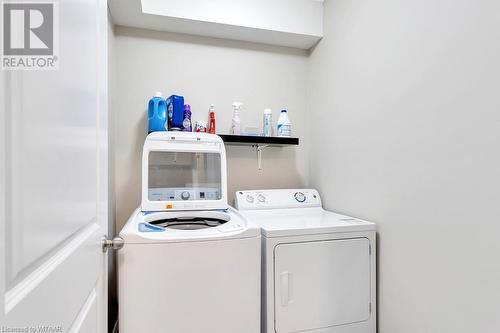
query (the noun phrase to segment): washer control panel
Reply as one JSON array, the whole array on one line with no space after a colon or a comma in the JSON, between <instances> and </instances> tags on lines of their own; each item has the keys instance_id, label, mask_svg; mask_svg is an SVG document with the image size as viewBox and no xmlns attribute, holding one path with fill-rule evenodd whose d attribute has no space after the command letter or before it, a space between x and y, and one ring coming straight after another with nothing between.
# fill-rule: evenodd
<instances>
[{"instance_id":1,"label":"washer control panel","mask_svg":"<svg viewBox=\"0 0 500 333\"><path fill-rule=\"evenodd\" d=\"M273 209L295 208L308 207L321 207L321 200L317 191L313 189L288 189L284 190L260 190L238 191L236 192L235 203L236 208L240 210Z\"/></svg>"},{"instance_id":2,"label":"washer control panel","mask_svg":"<svg viewBox=\"0 0 500 333\"><path fill-rule=\"evenodd\" d=\"M216 200L220 199L220 192L218 188L200 187L180 187L178 188L150 188L148 195L151 201L181 201L204 200Z\"/></svg>"}]
</instances>

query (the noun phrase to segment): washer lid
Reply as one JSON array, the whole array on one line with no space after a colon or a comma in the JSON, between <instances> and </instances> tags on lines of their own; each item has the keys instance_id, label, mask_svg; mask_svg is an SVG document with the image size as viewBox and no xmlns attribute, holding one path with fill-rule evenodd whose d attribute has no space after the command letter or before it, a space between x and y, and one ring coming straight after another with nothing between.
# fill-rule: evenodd
<instances>
[{"instance_id":1,"label":"washer lid","mask_svg":"<svg viewBox=\"0 0 500 333\"><path fill-rule=\"evenodd\" d=\"M138 209L132 215L129 220L120 233L126 244L136 243L140 244L151 243L182 242L210 240L254 237L260 235L259 228L248 224L246 220L233 209L217 211L190 211L168 212L143 212Z\"/></svg>"},{"instance_id":2,"label":"washer lid","mask_svg":"<svg viewBox=\"0 0 500 333\"><path fill-rule=\"evenodd\" d=\"M142 193L141 210L146 211L190 211L197 210L201 211L223 209L227 209L227 177L225 148L222 139L216 135L203 133L183 132L153 132L147 136L144 145L142 163Z\"/></svg>"},{"instance_id":3,"label":"washer lid","mask_svg":"<svg viewBox=\"0 0 500 333\"><path fill-rule=\"evenodd\" d=\"M375 231L376 227L374 223L343 215L327 211L320 207L315 207L311 208L280 209L245 211L239 212L252 223L262 228L262 234L267 237L277 237L318 234L342 232Z\"/></svg>"}]
</instances>

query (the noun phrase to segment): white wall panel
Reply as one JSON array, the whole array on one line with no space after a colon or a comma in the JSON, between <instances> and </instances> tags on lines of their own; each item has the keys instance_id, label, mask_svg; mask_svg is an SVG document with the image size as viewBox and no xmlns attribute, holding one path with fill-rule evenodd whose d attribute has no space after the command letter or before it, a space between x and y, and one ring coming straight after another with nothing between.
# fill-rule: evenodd
<instances>
[{"instance_id":1,"label":"white wall panel","mask_svg":"<svg viewBox=\"0 0 500 333\"><path fill-rule=\"evenodd\" d=\"M148 101L156 91L160 90L165 94L179 94L185 96L185 102L192 105L193 120L207 120L209 105L214 102L216 109L217 133L229 133L232 115L231 103L241 101L245 103L241 112L242 130L247 126L262 128L263 108L270 107L274 110L273 119L277 121L280 108L288 108L291 120L293 135L304 139L306 132L306 81L307 53L301 50L247 43L128 28L118 27L115 32L115 60L116 86L113 93L114 132L116 207L117 231L121 228L132 212L140 203L141 184L140 180L142 148L147 132L146 110ZM228 168L228 193L231 205L236 190L245 189L300 187L304 185L307 172L306 140L302 140L300 147L266 148L263 152L263 171L258 170L255 150L250 147L226 147Z\"/></svg>"},{"instance_id":2,"label":"white wall panel","mask_svg":"<svg viewBox=\"0 0 500 333\"><path fill-rule=\"evenodd\" d=\"M418 1L400 1L330 0L325 2L325 36L312 53L310 63L309 98L312 102L308 117L326 126L327 131L311 126L310 174L311 186L319 189L326 208L378 222L379 308L379 333L398 333L452 332L457 333L483 332L491 333L500 331L499 301L500 261L500 97L500 3L494 0Z\"/></svg>"}]
</instances>

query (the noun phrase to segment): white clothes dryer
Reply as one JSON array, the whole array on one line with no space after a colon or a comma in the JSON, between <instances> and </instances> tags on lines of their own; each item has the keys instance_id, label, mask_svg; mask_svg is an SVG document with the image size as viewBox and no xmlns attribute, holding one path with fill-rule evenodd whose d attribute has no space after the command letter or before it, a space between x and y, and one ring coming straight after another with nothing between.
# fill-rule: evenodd
<instances>
[{"instance_id":1,"label":"white clothes dryer","mask_svg":"<svg viewBox=\"0 0 500 333\"><path fill-rule=\"evenodd\" d=\"M262 333L272 333L306 332L311 333L376 333L376 261L375 257L376 229L373 223L324 210L318 192L311 189L303 190L279 190L237 191L236 196L236 207L248 221L261 227L263 248L262 255Z\"/></svg>"}]
</instances>

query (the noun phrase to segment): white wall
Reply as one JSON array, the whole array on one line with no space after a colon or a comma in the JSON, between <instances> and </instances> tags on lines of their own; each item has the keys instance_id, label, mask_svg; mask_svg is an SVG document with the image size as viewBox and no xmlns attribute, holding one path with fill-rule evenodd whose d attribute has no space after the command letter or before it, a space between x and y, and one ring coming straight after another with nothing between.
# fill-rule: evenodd
<instances>
[{"instance_id":1,"label":"white wall","mask_svg":"<svg viewBox=\"0 0 500 333\"><path fill-rule=\"evenodd\" d=\"M491 333L500 331L500 65L500 2L493 0L430 0L408 1L326 0L324 38L310 55L309 98L313 101L308 119L316 119L310 133L311 156L310 177L311 185L320 189L326 208L377 221L379 230L379 333L472 332Z\"/></svg>"},{"instance_id":2,"label":"white wall","mask_svg":"<svg viewBox=\"0 0 500 333\"><path fill-rule=\"evenodd\" d=\"M147 132L146 110L147 102L155 91L160 90L165 94L175 93L185 96L186 100L192 107L194 120L207 118L210 103L216 104L217 132L228 134L232 115L231 105L234 100L245 102L244 109L241 113L243 126L261 126L263 109L270 106L274 111L274 120L277 120L279 109L285 107L289 110L294 134L303 140L305 133L306 87L307 53L299 50L248 43L120 27L115 28L115 59L114 118L116 222L118 231L131 213L140 203L140 178L142 146ZM299 147L271 148L264 150L263 171L257 171L256 152L249 147L226 147L228 160L228 189L231 203L236 190L241 189L303 186L307 172L307 158L304 144Z\"/></svg>"}]
</instances>

